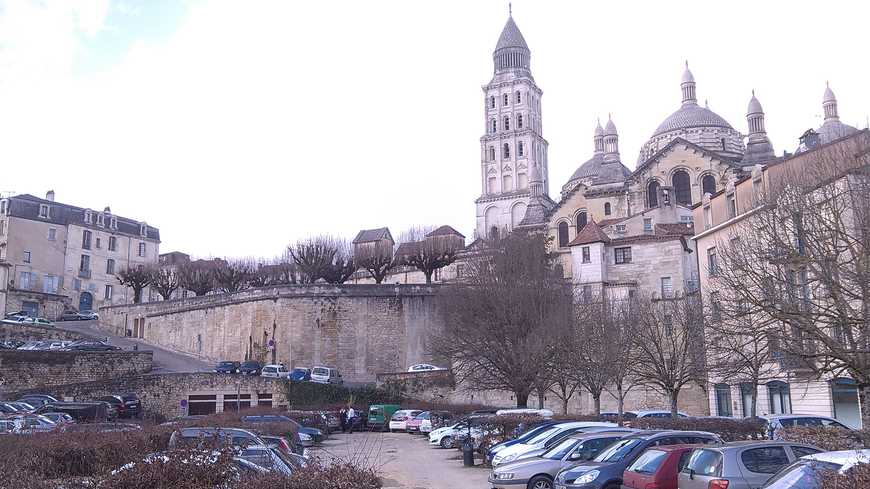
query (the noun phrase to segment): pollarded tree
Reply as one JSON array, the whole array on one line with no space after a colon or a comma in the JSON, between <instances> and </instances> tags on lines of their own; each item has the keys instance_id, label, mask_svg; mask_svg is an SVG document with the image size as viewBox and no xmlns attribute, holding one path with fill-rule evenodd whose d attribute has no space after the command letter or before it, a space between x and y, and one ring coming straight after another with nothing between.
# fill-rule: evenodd
<instances>
[{"instance_id":1,"label":"pollarded tree","mask_svg":"<svg viewBox=\"0 0 870 489\"><path fill-rule=\"evenodd\" d=\"M178 274L177 270L167 267L158 267L153 269L153 281L152 286L164 300L169 300L174 292L179 288L180 284L179 274Z\"/></svg>"},{"instance_id":2,"label":"pollarded tree","mask_svg":"<svg viewBox=\"0 0 870 489\"><path fill-rule=\"evenodd\" d=\"M381 284L395 264L393 259L394 243L392 236L388 228L379 228L360 231L353 242L353 247L354 262L362 269L367 271L377 284Z\"/></svg>"},{"instance_id":3,"label":"pollarded tree","mask_svg":"<svg viewBox=\"0 0 870 489\"><path fill-rule=\"evenodd\" d=\"M130 267L119 271L116 275L120 284L132 288L134 293L134 303L141 303L142 295L143 290L152 284L154 275L151 268L141 265L133 267Z\"/></svg>"},{"instance_id":4,"label":"pollarded tree","mask_svg":"<svg viewBox=\"0 0 870 489\"><path fill-rule=\"evenodd\" d=\"M332 244L335 251L330 262L325 267L322 278L328 283L333 284L341 284L347 281L359 267L355 262L352 248L350 243L345 240L338 238L331 238Z\"/></svg>"},{"instance_id":5,"label":"pollarded tree","mask_svg":"<svg viewBox=\"0 0 870 489\"><path fill-rule=\"evenodd\" d=\"M244 290L249 286L249 280L256 267L251 259L230 259L228 260L222 260L214 267L213 271L216 287L227 294Z\"/></svg>"},{"instance_id":6,"label":"pollarded tree","mask_svg":"<svg viewBox=\"0 0 870 489\"><path fill-rule=\"evenodd\" d=\"M518 407L527 407L529 395L539 382L542 364L567 325L571 306L571 291L553 265L554 255L550 252L547 238L537 234L531 235L515 232L502 241L486 256L468 263L469 271L464 283L442 291L440 311L444 316L444 329L433 336L430 349L434 356L449 359L458 381L473 390L507 390L514 393Z\"/></svg>"},{"instance_id":7,"label":"pollarded tree","mask_svg":"<svg viewBox=\"0 0 870 489\"><path fill-rule=\"evenodd\" d=\"M197 297L206 295L215 289L215 278L214 269L218 260L197 260L180 265L178 269L179 280L181 288L193 292Z\"/></svg>"},{"instance_id":8,"label":"pollarded tree","mask_svg":"<svg viewBox=\"0 0 870 489\"><path fill-rule=\"evenodd\" d=\"M300 283L311 284L320 279L324 279L333 263L333 259L338 251L335 239L327 235L322 235L303 239L288 247L288 251L300 274Z\"/></svg>"},{"instance_id":9,"label":"pollarded tree","mask_svg":"<svg viewBox=\"0 0 870 489\"><path fill-rule=\"evenodd\" d=\"M395 261L397 265L411 266L416 268L424 274L427 283L432 283L432 276L438 270L455 262L457 255L464 247L464 236L450 226L442 226L435 229L420 227L410 229L404 233L400 239L401 243L395 253Z\"/></svg>"}]
</instances>

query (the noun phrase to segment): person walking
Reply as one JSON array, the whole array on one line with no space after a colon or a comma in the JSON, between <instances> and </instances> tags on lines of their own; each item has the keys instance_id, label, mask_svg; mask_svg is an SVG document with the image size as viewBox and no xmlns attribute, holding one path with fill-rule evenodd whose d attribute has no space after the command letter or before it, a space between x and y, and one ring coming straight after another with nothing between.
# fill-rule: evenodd
<instances>
[{"instance_id":1,"label":"person walking","mask_svg":"<svg viewBox=\"0 0 870 489\"><path fill-rule=\"evenodd\" d=\"M341 433L345 433L347 422L347 412L345 408L342 408L339 413L339 419L341 427Z\"/></svg>"},{"instance_id":2,"label":"person walking","mask_svg":"<svg viewBox=\"0 0 870 489\"><path fill-rule=\"evenodd\" d=\"M347 412L347 423L349 426L349 433L352 434L353 432L353 428L356 415L355 411L352 406L349 406Z\"/></svg>"}]
</instances>

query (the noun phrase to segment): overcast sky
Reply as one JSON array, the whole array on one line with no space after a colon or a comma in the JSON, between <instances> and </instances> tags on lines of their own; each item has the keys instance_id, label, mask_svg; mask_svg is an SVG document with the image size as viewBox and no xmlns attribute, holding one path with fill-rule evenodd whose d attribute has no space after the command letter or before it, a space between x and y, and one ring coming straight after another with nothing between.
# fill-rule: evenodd
<instances>
[{"instance_id":1,"label":"overcast sky","mask_svg":"<svg viewBox=\"0 0 870 489\"><path fill-rule=\"evenodd\" d=\"M474 227L474 200L480 193L479 138L484 130L482 86L492 77L492 52L507 17L507 1L335 1L0 0L0 191L42 195L54 188L58 201L95 209L110 206L115 213L160 227L163 252L178 250L199 256L273 256L298 237L325 232L351 237L361 228L389 226L395 234L413 224L451 224L470 238ZM514 17L530 47L533 76L543 91L543 132L550 145L550 193L552 197L578 165L590 157L595 119L611 113L618 128L623 162L633 170L640 146L680 103L679 81L687 58L696 79L698 99L746 133L745 111L753 87L767 114L767 129L778 154L793 150L802 131L820 125L825 81L830 80L843 122L864 128L870 111L869 1L567 2L519 0L513 3Z\"/></svg>"}]
</instances>

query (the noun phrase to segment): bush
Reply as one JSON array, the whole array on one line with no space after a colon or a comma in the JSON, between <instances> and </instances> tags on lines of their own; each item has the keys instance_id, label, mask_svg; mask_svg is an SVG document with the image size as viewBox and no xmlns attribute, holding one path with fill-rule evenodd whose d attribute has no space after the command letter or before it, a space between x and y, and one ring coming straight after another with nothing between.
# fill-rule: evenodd
<instances>
[{"instance_id":1,"label":"bush","mask_svg":"<svg viewBox=\"0 0 870 489\"><path fill-rule=\"evenodd\" d=\"M777 434L779 438L788 441L807 444L815 446L825 451L833 451L859 449L864 447L864 443L862 440L862 433L845 430L841 428L817 426L818 427L790 427L778 430Z\"/></svg>"},{"instance_id":2,"label":"bush","mask_svg":"<svg viewBox=\"0 0 870 489\"><path fill-rule=\"evenodd\" d=\"M725 442L755 439L766 439L764 420L760 419L698 418L656 418L650 417L632 419L627 422L628 426L638 429L661 429L670 430L703 431L714 433L721 437Z\"/></svg>"},{"instance_id":3,"label":"bush","mask_svg":"<svg viewBox=\"0 0 870 489\"><path fill-rule=\"evenodd\" d=\"M848 470L846 474L830 473L825 473L821 478L821 489L846 489L865 488L870 487L870 464L865 464L861 463Z\"/></svg>"},{"instance_id":4,"label":"bush","mask_svg":"<svg viewBox=\"0 0 870 489\"><path fill-rule=\"evenodd\" d=\"M346 405L352 398L358 405L381 404L401 404L404 399L401 395L373 387L348 387L331 384L322 384L311 382L297 382L285 381L283 385L287 399L292 409L299 409L306 406L317 406L321 408L330 405L337 406Z\"/></svg>"},{"instance_id":5,"label":"bush","mask_svg":"<svg viewBox=\"0 0 870 489\"><path fill-rule=\"evenodd\" d=\"M235 487L239 489L378 489L382 487L381 483L377 475L373 470L360 468L347 464L326 466L312 465L295 473L289 478L276 475L269 475L247 479Z\"/></svg>"}]
</instances>

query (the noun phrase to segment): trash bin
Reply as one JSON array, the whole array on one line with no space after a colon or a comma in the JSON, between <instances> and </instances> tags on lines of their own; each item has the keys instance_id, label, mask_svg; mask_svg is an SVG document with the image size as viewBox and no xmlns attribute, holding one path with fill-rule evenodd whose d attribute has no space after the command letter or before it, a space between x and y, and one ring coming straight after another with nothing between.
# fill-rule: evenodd
<instances>
[{"instance_id":1,"label":"trash bin","mask_svg":"<svg viewBox=\"0 0 870 489\"><path fill-rule=\"evenodd\" d=\"M468 437L464 442L462 446L463 460L463 465L469 467L474 465L474 444L472 438Z\"/></svg>"}]
</instances>

